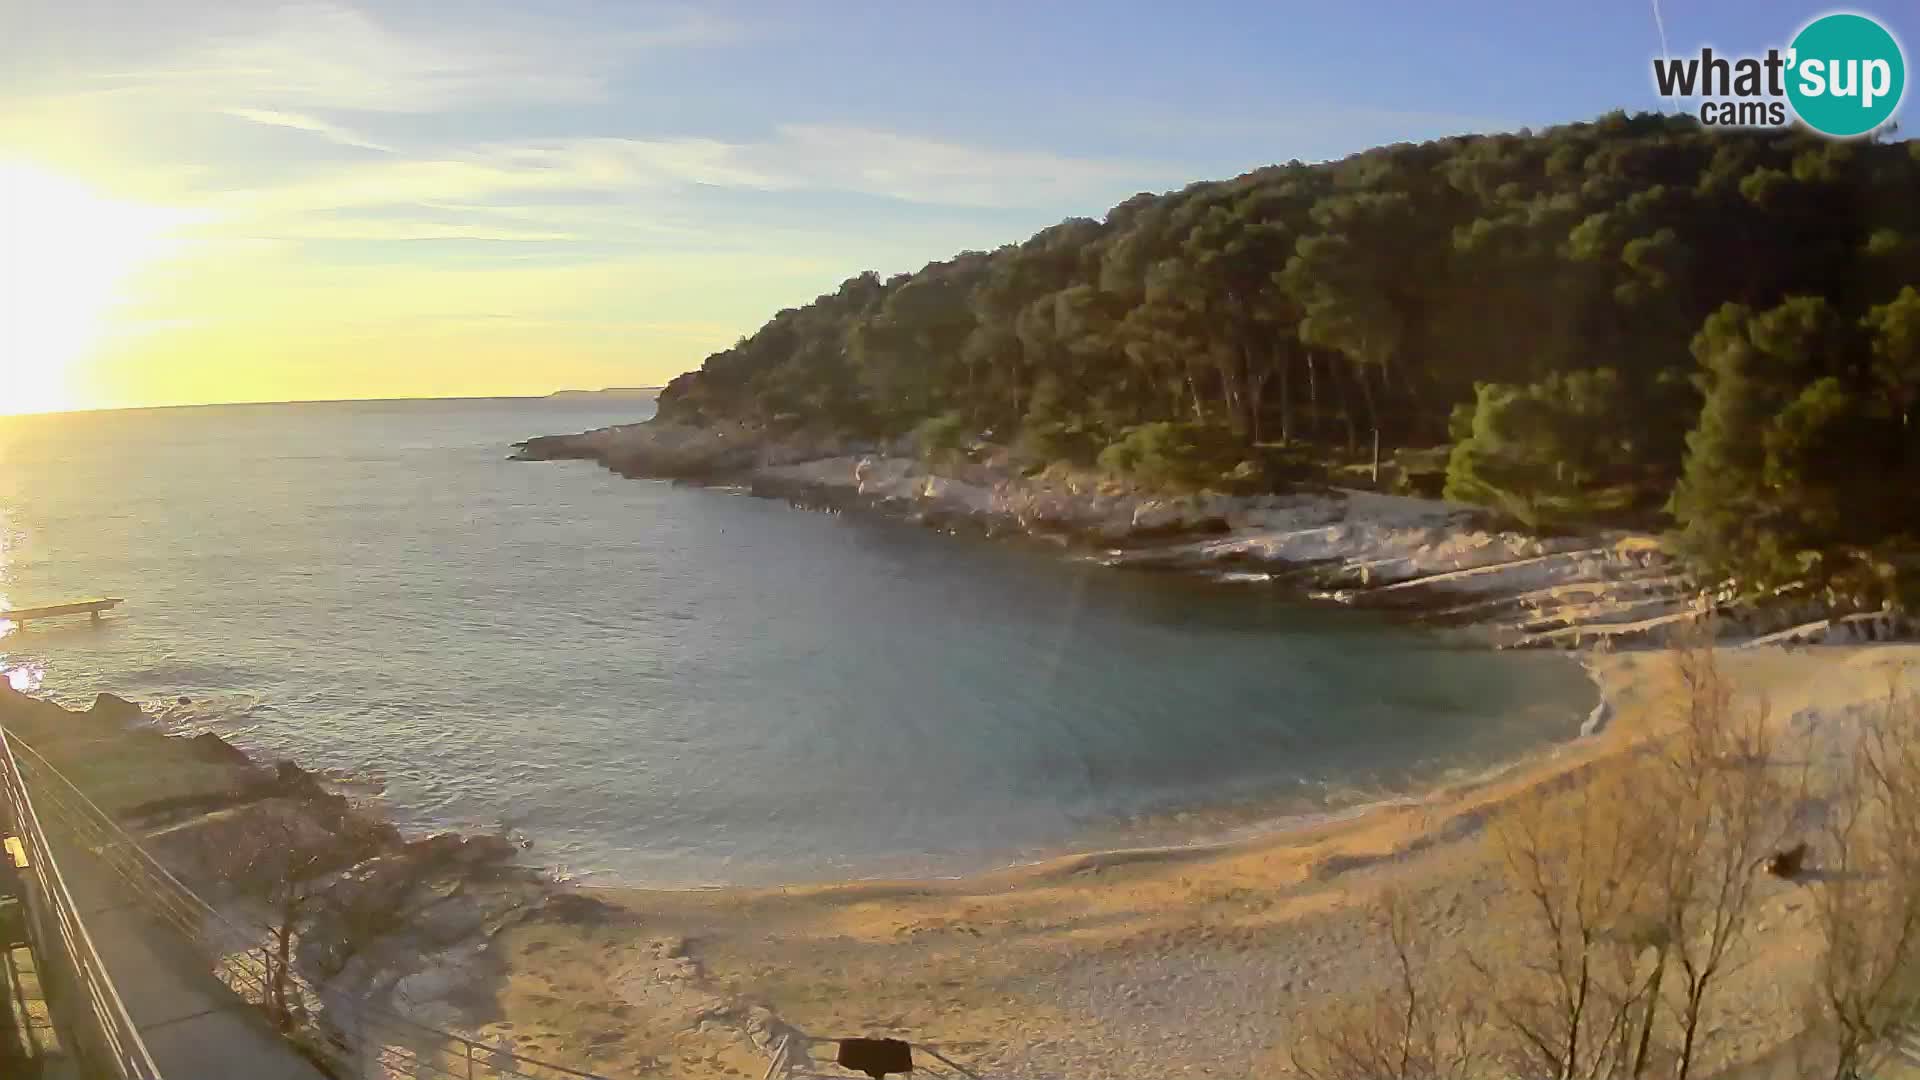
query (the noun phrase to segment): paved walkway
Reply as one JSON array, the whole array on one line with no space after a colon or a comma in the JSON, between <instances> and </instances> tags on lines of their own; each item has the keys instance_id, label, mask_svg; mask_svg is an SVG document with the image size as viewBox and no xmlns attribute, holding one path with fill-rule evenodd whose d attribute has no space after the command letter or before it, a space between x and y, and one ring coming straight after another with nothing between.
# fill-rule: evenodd
<instances>
[{"instance_id":1,"label":"paved walkway","mask_svg":"<svg viewBox=\"0 0 1920 1080\"><path fill-rule=\"evenodd\" d=\"M80 915L134 1022L165 1080L197 1080L230 1077L251 1080L325 1080L324 1074L292 1049L257 1009L244 1002L210 972L208 962L172 928L152 920L123 892L119 878L85 852L66 845L57 852L62 872Z\"/></svg>"}]
</instances>

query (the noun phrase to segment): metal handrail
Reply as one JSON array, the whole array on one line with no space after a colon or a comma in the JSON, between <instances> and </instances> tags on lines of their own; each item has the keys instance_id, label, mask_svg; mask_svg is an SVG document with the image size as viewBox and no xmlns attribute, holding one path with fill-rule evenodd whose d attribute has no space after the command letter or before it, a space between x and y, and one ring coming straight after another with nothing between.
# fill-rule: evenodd
<instances>
[{"instance_id":1,"label":"metal handrail","mask_svg":"<svg viewBox=\"0 0 1920 1080\"><path fill-rule=\"evenodd\" d=\"M28 913L36 928L37 960L56 960L72 978L65 980L73 991L85 998L92 1021L86 1034L97 1046L94 1065L111 1067L123 1080L162 1080L161 1074L120 997L72 898L12 750L13 738L0 727L0 786L4 786L10 816L29 859L29 869L38 887L27 889ZM48 954L57 946L61 953L56 957Z\"/></svg>"},{"instance_id":2,"label":"metal handrail","mask_svg":"<svg viewBox=\"0 0 1920 1080\"><path fill-rule=\"evenodd\" d=\"M360 999L330 993L293 969L286 973L286 990L308 1021L286 1034L310 1052L338 1066L345 1075L359 1076L366 1065L382 1070L376 1075L434 1080L474 1080L482 1076L504 1080L611 1080L603 1075L537 1059L414 1021ZM217 976L243 998L261 1006L268 1002L276 962L269 948L242 943L264 941L271 931L263 925L245 925L214 908L178 879L40 753L17 736L12 739L28 769L44 782L41 797L62 824L97 854L156 918L174 928L207 955Z\"/></svg>"}]
</instances>

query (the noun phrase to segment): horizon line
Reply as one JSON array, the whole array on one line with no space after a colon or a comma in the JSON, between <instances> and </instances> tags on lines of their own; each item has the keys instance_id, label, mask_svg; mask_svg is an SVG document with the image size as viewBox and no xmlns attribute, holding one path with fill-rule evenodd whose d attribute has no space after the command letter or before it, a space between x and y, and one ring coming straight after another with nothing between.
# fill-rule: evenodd
<instances>
[{"instance_id":1,"label":"horizon line","mask_svg":"<svg viewBox=\"0 0 1920 1080\"><path fill-rule=\"evenodd\" d=\"M546 400L562 394L597 394L613 391L665 389L661 386L612 387L590 390L564 387L544 394L484 394L426 395L299 399L275 399L103 406L14 412L0 412L0 422L23 418L71 416L102 413L207 408L285 405L357 404L439 401Z\"/></svg>"}]
</instances>

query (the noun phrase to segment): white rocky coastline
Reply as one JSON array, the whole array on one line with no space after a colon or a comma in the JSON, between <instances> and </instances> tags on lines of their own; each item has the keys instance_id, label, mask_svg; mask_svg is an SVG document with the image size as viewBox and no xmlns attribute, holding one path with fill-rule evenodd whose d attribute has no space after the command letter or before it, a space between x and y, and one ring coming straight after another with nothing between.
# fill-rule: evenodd
<instances>
[{"instance_id":1,"label":"white rocky coastline","mask_svg":"<svg viewBox=\"0 0 1920 1080\"><path fill-rule=\"evenodd\" d=\"M1781 599L1762 610L1729 602L1695 583L1650 534L1625 531L1549 536L1501 527L1479 508L1431 499L1331 488L1280 495L1166 495L1135 490L1092 474L1051 470L1029 475L998 448L978 447L966 462L931 465L901 446L858 445L806 438L768 439L742 427L688 427L654 421L519 443L518 459L584 458L629 476L742 486L756 494L823 509L876 511L938 528L1050 539L1108 565L1198 573L1224 581L1286 585L1316 599L1403 610L1418 620L1467 630L1499 647L1600 648L1661 643L1712 613L1723 637L1747 638L1794 629L1798 640L1877 640L1909 633L1909 621L1897 613L1836 610L1828 598Z\"/></svg>"}]
</instances>

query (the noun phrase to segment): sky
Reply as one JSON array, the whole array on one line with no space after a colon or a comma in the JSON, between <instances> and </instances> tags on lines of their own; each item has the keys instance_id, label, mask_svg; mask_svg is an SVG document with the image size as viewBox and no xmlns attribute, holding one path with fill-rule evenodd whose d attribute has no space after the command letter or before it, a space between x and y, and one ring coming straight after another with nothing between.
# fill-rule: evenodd
<instances>
[{"instance_id":1,"label":"sky","mask_svg":"<svg viewBox=\"0 0 1920 1080\"><path fill-rule=\"evenodd\" d=\"M1661 0L1647 0L1110 2L820 3L330 0L0 0L0 413L229 401L543 394L559 388L656 385L863 269L892 275L966 249L991 249L1070 216L1098 216L1123 198L1291 159L1324 160L1386 142L1532 127L1660 106L1649 71L1664 34L1673 52L1779 46L1826 5L1757 0ZM1920 41L1920 16L1908 0L1863 7L1908 43Z\"/></svg>"}]
</instances>

